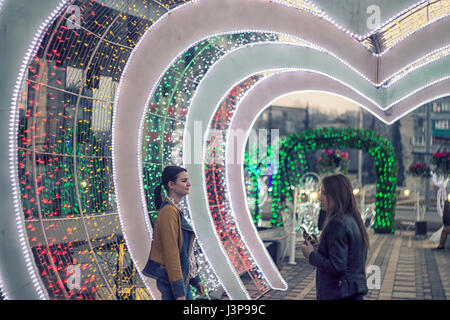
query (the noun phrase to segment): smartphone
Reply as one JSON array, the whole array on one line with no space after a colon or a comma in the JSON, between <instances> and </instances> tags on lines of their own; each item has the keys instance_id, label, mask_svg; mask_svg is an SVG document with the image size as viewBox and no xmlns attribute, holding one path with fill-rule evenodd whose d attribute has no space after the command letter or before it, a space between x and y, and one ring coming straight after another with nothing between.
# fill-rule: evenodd
<instances>
[{"instance_id":1,"label":"smartphone","mask_svg":"<svg viewBox=\"0 0 450 320\"><path fill-rule=\"evenodd\" d=\"M313 241L313 238L311 236L301 224L300 227L300 228L303 234L304 239L308 239L308 241L311 241L309 242Z\"/></svg>"}]
</instances>

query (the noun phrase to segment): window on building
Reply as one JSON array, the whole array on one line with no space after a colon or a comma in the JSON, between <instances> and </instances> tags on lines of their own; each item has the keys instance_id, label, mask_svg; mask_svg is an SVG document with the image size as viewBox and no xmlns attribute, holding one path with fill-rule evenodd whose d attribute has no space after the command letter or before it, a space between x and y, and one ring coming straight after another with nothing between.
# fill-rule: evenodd
<instances>
[{"instance_id":1,"label":"window on building","mask_svg":"<svg viewBox=\"0 0 450 320\"><path fill-rule=\"evenodd\" d=\"M435 128L438 129L444 130L449 128L449 120L436 120L435 123Z\"/></svg>"},{"instance_id":2,"label":"window on building","mask_svg":"<svg viewBox=\"0 0 450 320\"><path fill-rule=\"evenodd\" d=\"M438 101L433 103L433 112L438 113L450 112L450 100L448 99L444 99L446 100Z\"/></svg>"}]
</instances>

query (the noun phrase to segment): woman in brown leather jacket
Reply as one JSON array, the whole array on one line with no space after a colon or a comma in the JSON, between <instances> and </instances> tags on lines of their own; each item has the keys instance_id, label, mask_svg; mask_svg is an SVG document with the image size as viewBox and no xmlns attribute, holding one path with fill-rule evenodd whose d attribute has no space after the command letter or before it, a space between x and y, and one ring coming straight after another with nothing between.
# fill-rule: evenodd
<instances>
[{"instance_id":1,"label":"woman in brown leather jacket","mask_svg":"<svg viewBox=\"0 0 450 320\"><path fill-rule=\"evenodd\" d=\"M161 184L155 189L154 199L156 208L159 208L158 215L154 227L153 240L149 259L143 271L144 275L156 279L157 287L161 294L163 300L192 300L190 285L194 286L200 295L204 295L204 288L196 271L196 264L192 248L195 236L192 228L183 215L183 209L181 203L182 199L189 193L190 184L188 175L186 169L176 166L168 166L163 171ZM168 196L163 200L161 196L163 186Z\"/></svg>"}]
</instances>

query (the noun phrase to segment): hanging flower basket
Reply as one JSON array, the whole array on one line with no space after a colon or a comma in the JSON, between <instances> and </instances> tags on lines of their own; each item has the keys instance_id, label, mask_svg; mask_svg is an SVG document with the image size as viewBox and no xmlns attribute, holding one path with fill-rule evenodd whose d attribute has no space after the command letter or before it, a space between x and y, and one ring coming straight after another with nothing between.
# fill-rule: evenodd
<instances>
[{"instance_id":1,"label":"hanging flower basket","mask_svg":"<svg viewBox=\"0 0 450 320\"><path fill-rule=\"evenodd\" d=\"M450 152L448 151L439 151L437 152L433 152L432 157L432 163L431 161L433 173L434 172L435 172L437 176L442 176L440 177L446 178L450 176Z\"/></svg>"},{"instance_id":2,"label":"hanging flower basket","mask_svg":"<svg viewBox=\"0 0 450 320\"><path fill-rule=\"evenodd\" d=\"M320 175L340 172L344 174L348 174L349 157L347 152L342 152L339 150L327 150L323 149L321 156L318 157L317 162L317 169Z\"/></svg>"},{"instance_id":3,"label":"hanging flower basket","mask_svg":"<svg viewBox=\"0 0 450 320\"><path fill-rule=\"evenodd\" d=\"M416 163L412 163L409 167L408 173L411 175L416 177L427 178L431 177L431 170L429 165L425 163L422 163L418 162Z\"/></svg>"},{"instance_id":4,"label":"hanging flower basket","mask_svg":"<svg viewBox=\"0 0 450 320\"><path fill-rule=\"evenodd\" d=\"M444 203L447 198L447 186L450 179L450 152L445 150L441 151L433 152L432 157L432 180L435 185L439 188L437 194L437 209L438 213L442 216Z\"/></svg>"}]
</instances>

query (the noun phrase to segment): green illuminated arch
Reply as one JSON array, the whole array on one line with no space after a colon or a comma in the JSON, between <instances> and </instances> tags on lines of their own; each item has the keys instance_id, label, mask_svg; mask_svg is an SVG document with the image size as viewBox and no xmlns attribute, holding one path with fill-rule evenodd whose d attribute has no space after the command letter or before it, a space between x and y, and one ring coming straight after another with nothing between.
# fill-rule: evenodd
<instances>
[{"instance_id":1,"label":"green illuminated arch","mask_svg":"<svg viewBox=\"0 0 450 320\"><path fill-rule=\"evenodd\" d=\"M296 186L300 178L308 169L305 156L307 152L333 147L359 149L367 152L373 157L376 176L376 220L374 226L375 231L381 233L393 233L395 229L394 219L395 213L397 174L398 166L393 147L389 141L376 132L357 128L318 128L297 133L292 135L281 142L279 154L279 169L273 179L272 216L271 224L275 227L283 224L281 216L290 209L285 204L293 199L291 185Z\"/></svg>"}]
</instances>

